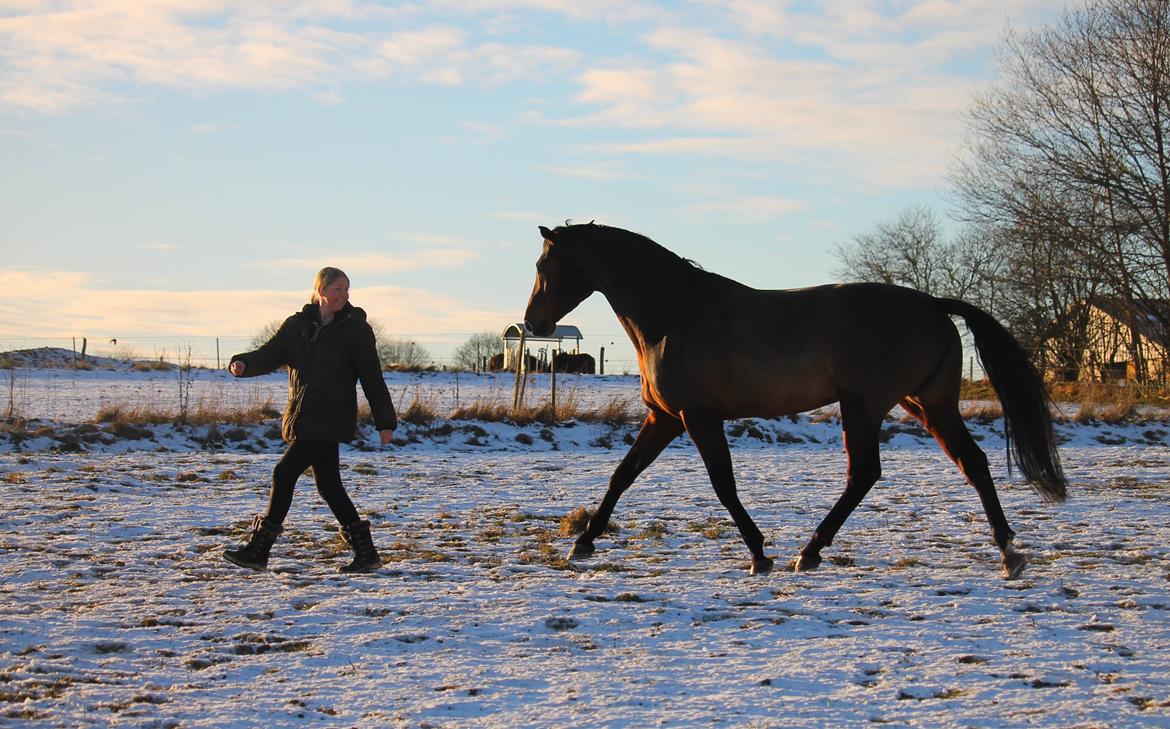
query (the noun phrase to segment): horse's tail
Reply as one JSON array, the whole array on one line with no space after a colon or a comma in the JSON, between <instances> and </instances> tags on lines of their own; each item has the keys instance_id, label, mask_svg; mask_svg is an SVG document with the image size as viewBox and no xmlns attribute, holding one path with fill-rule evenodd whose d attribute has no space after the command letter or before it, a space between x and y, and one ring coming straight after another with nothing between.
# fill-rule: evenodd
<instances>
[{"instance_id":1,"label":"horse's tail","mask_svg":"<svg viewBox=\"0 0 1170 729\"><path fill-rule=\"evenodd\" d=\"M1067 481L1060 462L1052 422L1051 401L1041 377L1016 339L990 314L968 303L953 299L938 299L945 312L963 318L972 334L981 363L1001 402L1004 414L1009 463L1014 459L1039 496L1047 502L1061 502L1067 498Z\"/></svg>"}]
</instances>

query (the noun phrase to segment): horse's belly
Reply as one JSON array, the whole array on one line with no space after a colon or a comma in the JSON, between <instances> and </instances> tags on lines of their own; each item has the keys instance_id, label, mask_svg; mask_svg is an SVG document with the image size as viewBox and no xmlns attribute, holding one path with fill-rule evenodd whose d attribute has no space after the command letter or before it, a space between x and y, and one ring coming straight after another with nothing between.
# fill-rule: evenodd
<instances>
[{"instance_id":1,"label":"horse's belly","mask_svg":"<svg viewBox=\"0 0 1170 729\"><path fill-rule=\"evenodd\" d=\"M836 388L823 371L805 371L799 375L781 366L762 368L731 368L715 363L704 368L690 368L685 377L676 372L663 376L652 376L644 379L643 398L648 406L678 416L684 411L699 409L717 414L726 419L749 417L770 417L799 413L818 408L837 400Z\"/></svg>"},{"instance_id":2,"label":"horse's belly","mask_svg":"<svg viewBox=\"0 0 1170 729\"><path fill-rule=\"evenodd\" d=\"M728 406L725 417L770 417L800 413L815 409L836 401L837 397L835 389L813 383L804 383L794 388L790 383L777 384L774 380L769 388L768 383L757 383L755 387L740 387L733 397L727 398Z\"/></svg>"}]
</instances>

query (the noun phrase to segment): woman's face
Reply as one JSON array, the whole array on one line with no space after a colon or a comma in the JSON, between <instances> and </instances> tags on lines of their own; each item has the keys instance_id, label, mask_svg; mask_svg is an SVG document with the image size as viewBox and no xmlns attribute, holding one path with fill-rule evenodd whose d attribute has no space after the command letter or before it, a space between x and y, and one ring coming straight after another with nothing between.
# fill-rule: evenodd
<instances>
[{"instance_id":1,"label":"woman's face","mask_svg":"<svg viewBox=\"0 0 1170 729\"><path fill-rule=\"evenodd\" d=\"M349 300L349 280L343 277L329 284L317 292L321 310L323 314L335 314L341 310Z\"/></svg>"}]
</instances>

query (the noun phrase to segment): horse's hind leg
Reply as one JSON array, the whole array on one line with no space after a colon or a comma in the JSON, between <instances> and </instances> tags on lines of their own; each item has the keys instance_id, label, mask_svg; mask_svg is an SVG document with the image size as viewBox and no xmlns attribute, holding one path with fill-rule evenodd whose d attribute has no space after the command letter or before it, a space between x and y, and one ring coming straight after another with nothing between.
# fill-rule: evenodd
<instances>
[{"instance_id":1,"label":"horse's hind leg","mask_svg":"<svg viewBox=\"0 0 1170 729\"><path fill-rule=\"evenodd\" d=\"M1025 567L1025 559L1013 547L1014 532L1010 528L1000 502L989 470L987 457L971 436L958 410L957 401L947 401L936 404L908 398L901 404L907 411L920 420L960 469L967 481L976 489L992 531L994 540L1001 553L1001 561L1004 577L1009 580L1019 575Z\"/></svg>"},{"instance_id":2,"label":"horse's hind leg","mask_svg":"<svg viewBox=\"0 0 1170 729\"><path fill-rule=\"evenodd\" d=\"M764 553L764 537L738 498L729 448L723 429L723 421L718 417L702 412L687 411L682 413L685 426L702 457L717 496L732 518L752 555L751 574L761 574L771 570L775 561Z\"/></svg>"},{"instance_id":3,"label":"horse's hind leg","mask_svg":"<svg viewBox=\"0 0 1170 729\"><path fill-rule=\"evenodd\" d=\"M651 411L629 451L612 476L603 499L589 520L582 534L578 536L567 558L574 559L591 556L594 551L594 541L604 530L620 497L633 482L661 453L668 444L684 432L682 421L667 415Z\"/></svg>"},{"instance_id":4,"label":"horse's hind leg","mask_svg":"<svg viewBox=\"0 0 1170 729\"><path fill-rule=\"evenodd\" d=\"M881 418L872 417L862 403L843 398L841 402L841 415L845 448L848 458L846 487L844 492L817 528L813 536L791 565L795 571L808 571L816 569L822 561L820 551L831 544L840 528L881 476L879 445Z\"/></svg>"}]
</instances>

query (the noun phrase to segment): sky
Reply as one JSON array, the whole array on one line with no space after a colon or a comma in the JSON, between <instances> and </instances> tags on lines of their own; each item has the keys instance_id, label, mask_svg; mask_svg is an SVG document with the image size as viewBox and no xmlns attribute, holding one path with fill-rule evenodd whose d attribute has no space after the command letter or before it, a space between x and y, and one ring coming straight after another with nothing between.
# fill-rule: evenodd
<instances>
[{"instance_id":1,"label":"sky","mask_svg":"<svg viewBox=\"0 0 1170 729\"><path fill-rule=\"evenodd\" d=\"M1057 20L1068 0L913 0L801 2L745 0L449 0L375 3L356 0L0 1L0 286L0 350L20 339L249 337L305 303L315 271L326 264L347 270L354 300L388 336L420 342L440 357L475 332L500 331L523 316L542 242L537 226L594 221L638 231L706 268L759 288L797 288L837 280L834 249L918 203L946 217L952 206L947 178L964 140L963 110L995 76L994 54L1008 28L1022 32ZM618 360L632 352L606 301L597 294L564 319L584 331L586 352L605 345Z\"/></svg>"}]
</instances>

